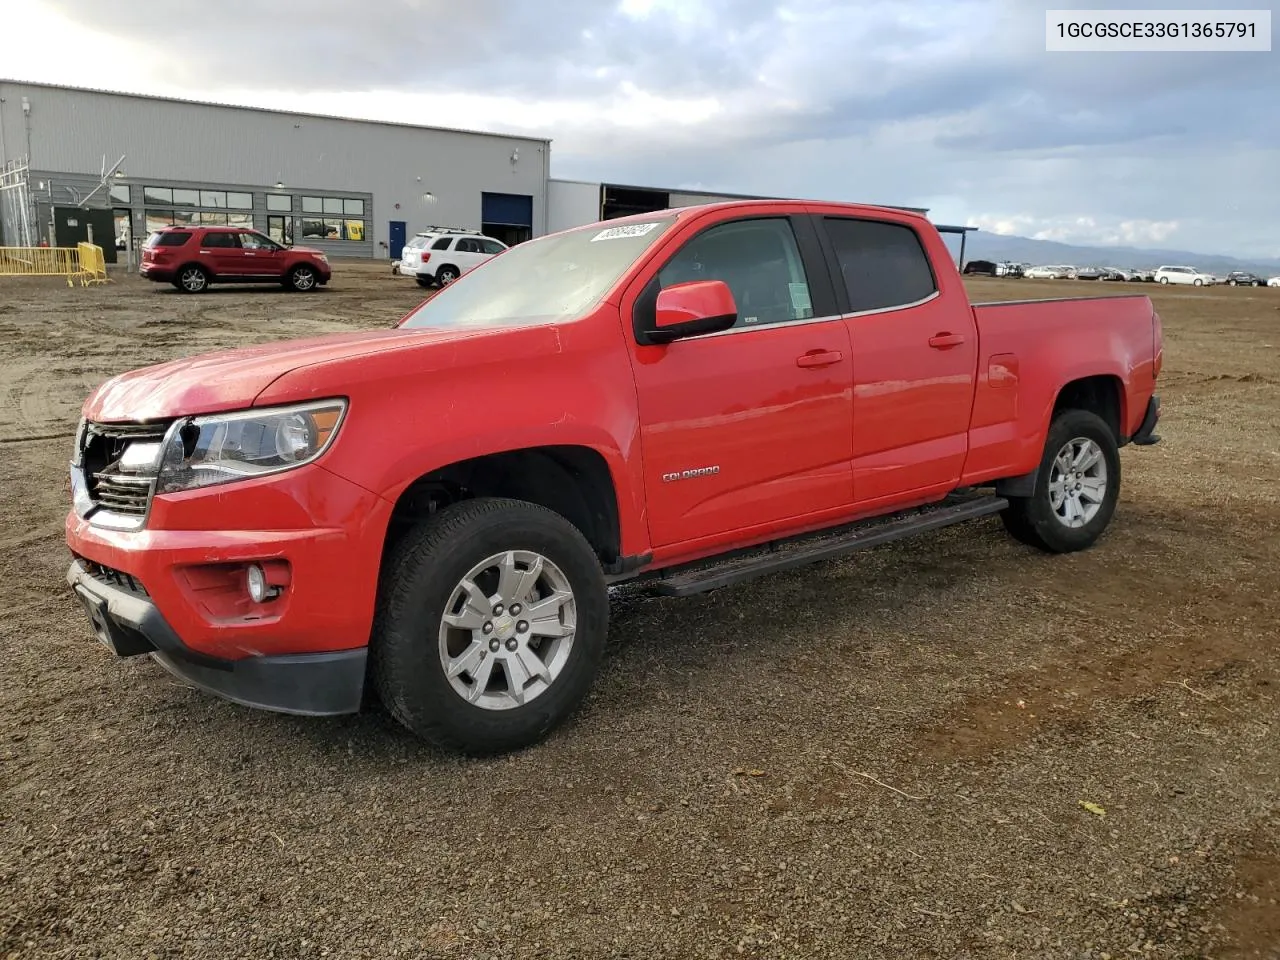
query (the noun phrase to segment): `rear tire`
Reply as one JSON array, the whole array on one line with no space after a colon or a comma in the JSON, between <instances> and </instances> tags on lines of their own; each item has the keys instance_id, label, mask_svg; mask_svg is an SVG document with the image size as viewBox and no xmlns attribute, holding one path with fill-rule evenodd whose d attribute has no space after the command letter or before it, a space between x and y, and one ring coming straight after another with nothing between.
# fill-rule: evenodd
<instances>
[{"instance_id":1,"label":"rear tire","mask_svg":"<svg viewBox=\"0 0 1280 960\"><path fill-rule=\"evenodd\" d=\"M416 735L448 749L477 756L518 750L542 739L578 709L598 673L608 628L609 599L599 560L582 534L559 514L538 505L509 499L477 498L445 507L410 530L389 552L380 588L371 646L371 676L383 703L395 718Z\"/></svg>"},{"instance_id":2,"label":"rear tire","mask_svg":"<svg viewBox=\"0 0 1280 960\"><path fill-rule=\"evenodd\" d=\"M1050 553L1066 553L1085 549L1093 545L1109 525L1118 501L1121 473L1118 443L1110 427L1096 414L1083 410L1072 409L1060 412L1050 426L1042 459L1036 475L1033 493L1030 497L1009 497L1010 505L1001 515L1007 531L1018 541Z\"/></svg>"},{"instance_id":3,"label":"rear tire","mask_svg":"<svg viewBox=\"0 0 1280 960\"><path fill-rule=\"evenodd\" d=\"M455 267L450 265L446 265L439 268L436 275L436 282L442 288L450 284L458 279L460 275L459 270Z\"/></svg>"},{"instance_id":4,"label":"rear tire","mask_svg":"<svg viewBox=\"0 0 1280 960\"><path fill-rule=\"evenodd\" d=\"M179 271L175 284L182 292L190 294L198 294L206 291L209 284L209 277L206 271L198 265L189 264L184 266Z\"/></svg>"}]
</instances>

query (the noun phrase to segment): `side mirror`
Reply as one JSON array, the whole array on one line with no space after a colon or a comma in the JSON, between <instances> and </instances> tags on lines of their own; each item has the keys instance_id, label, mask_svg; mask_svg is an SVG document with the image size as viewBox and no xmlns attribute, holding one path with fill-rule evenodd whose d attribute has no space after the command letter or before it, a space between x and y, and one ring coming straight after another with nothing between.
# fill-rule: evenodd
<instances>
[{"instance_id":1,"label":"side mirror","mask_svg":"<svg viewBox=\"0 0 1280 960\"><path fill-rule=\"evenodd\" d=\"M647 342L653 344L665 344L680 339L729 329L737 322L738 314L733 294L727 284L720 280L683 282L663 289L657 295L652 329L645 331Z\"/></svg>"}]
</instances>

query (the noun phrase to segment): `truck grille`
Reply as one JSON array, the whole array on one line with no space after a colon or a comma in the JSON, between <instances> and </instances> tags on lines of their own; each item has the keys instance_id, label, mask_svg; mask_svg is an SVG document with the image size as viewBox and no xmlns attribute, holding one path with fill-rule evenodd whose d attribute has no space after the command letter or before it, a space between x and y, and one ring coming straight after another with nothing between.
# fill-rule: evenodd
<instances>
[{"instance_id":1,"label":"truck grille","mask_svg":"<svg viewBox=\"0 0 1280 960\"><path fill-rule=\"evenodd\" d=\"M155 444L157 452L172 421L153 421L144 423L86 423L83 437L81 455L87 491L94 505L112 513L141 518L146 515L154 488L158 469L158 456L144 462L128 462L125 457L126 451L144 449L143 445Z\"/></svg>"}]
</instances>

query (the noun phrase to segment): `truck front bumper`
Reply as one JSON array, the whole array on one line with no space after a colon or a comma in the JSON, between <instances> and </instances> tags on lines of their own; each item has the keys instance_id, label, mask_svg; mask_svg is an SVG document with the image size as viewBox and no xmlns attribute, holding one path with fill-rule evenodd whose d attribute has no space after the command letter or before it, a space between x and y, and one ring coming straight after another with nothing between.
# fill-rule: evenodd
<instances>
[{"instance_id":1,"label":"truck front bumper","mask_svg":"<svg viewBox=\"0 0 1280 960\"><path fill-rule=\"evenodd\" d=\"M266 709L303 714L350 713L360 708L384 536L392 504L314 463L275 475L208 488L153 496L142 526L123 530L101 522L100 506L84 511L78 500L66 517L66 542L73 556L66 577L100 640L119 656L150 655L170 671L197 686L237 702ZM247 588L250 566L266 578L267 595L257 597ZM79 466L71 465L72 487L80 487Z\"/></svg>"},{"instance_id":2,"label":"truck front bumper","mask_svg":"<svg viewBox=\"0 0 1280 960\"><path fill-rule=\"evenodd\" d=\"M66 577L88 616L93 634L118 657L148 655L174 675L206 691L248 706L293 714L328 715L358 712L364 691L367 648L328 652L248 657L232 661L193 650L184 643L134 579L77 559L71 563Z\"/></svg>"}]
</instances>

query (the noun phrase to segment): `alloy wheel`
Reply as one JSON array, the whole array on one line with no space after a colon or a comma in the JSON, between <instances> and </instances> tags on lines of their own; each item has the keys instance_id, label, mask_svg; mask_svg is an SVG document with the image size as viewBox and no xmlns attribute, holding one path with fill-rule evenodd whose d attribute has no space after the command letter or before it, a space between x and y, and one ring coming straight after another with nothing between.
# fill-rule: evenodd
<instances>
[{"instance_id":1,"label":"alloy wheel","mask_svg":"<svg viewBox=\"0 0 1280 960\"><path fill-rule=\"evenodd\" d=\"M511 550L488 557L475 565L459 582L446 605L439 632L438 648L441 664L453 690L467 702L486 710L507 710L521 707L546 692L566 668L575 637L577 612L574 593L565 574L548 558L530 550Z\"/></svg>"}]
</instances>

